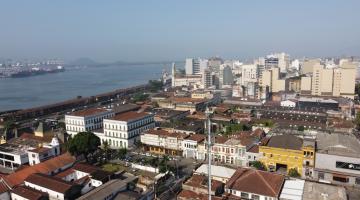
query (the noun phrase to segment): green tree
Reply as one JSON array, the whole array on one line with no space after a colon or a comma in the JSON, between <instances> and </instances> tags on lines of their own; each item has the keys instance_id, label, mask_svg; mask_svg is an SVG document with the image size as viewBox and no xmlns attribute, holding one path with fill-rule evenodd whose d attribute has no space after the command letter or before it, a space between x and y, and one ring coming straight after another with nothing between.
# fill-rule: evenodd
<instances>
[{"instance_id":1,"label":"green tree","mask_svg":"<svg viewBox=\"0 0 360 200\"><path fill-rule=\"evenodd\" d=\"M117 150L117 157L120 159L124 159L127 153L127 149L125 148L121 148Z\"/></svg>"},{"instance_id":2,"label":"green tree","mask_svg":"<svg viewBox=\"0 0 360 200\"><path fill-rule=\"evenodd\" d=\"M149 95L147 94L141 93L138 93L134 94L133 98L132 98L134 102L144 101L148 99Z\"/></svg>"},{"instance_id":3,"label":"green tree","mask_svg":"<svg viewBox=\"0 0 360 200\"><path fill-rule=\"evenodd\" d=\"M100 139L94 133L90 132L81 132L77 134L68 142L68 151L73 155L84 155L85 158L88 162L88 156L96 151L100 145Z\"/></svg>"},{"instance_id":4,"label":"green tree","mask_svg":"<svg viewBox=\"0 0 360 200\"><path fill-rule=\"evenodd\" d=\"M290 169L289 170L288 174L290 177L297 178L301 176L297 170L293 168L292 168Z\"/></svg>"},{"instance_id":5,"label":"green tree","mask_svg":"<svg viewBox=\"0 0 360 200\"><path fill-rule=\"evenodd\" d=\"M166 173L164 172L168 171L168 165L169 157L166 155L165 154L160 162L159 167L159 172L162 173Z\"/></svg>"},{"instance_id":6,"label":"green tree","mask_svg":"<svg viewBox=\"0 0 360 200\"><path fill-rule=\"evenodd\" d=\"M304 126L299 126L297 130L300 131L304 131L305 130Z\"/></svg>"},{"instance_id":7,"label":"green tree","mask_svg":"<svg viewBox=\"0 0 360 200\"><path fill-rule=\"evenodd\" d=\"M107 161L109 159L111 151L110 146L108 142L109 141L104 141L102 145L102 149L105 155Z\"/></svg>"},{"instance_id":8,"label":"green tree","mask_svg":"<svg viewBox=\"0 0 360 200\"><path fill-rule=\"evenodd\" d=\"M250 161L250 166L251 166L259 170L266 171L267 169L265 165L265 164L260 161L252 161L251 163Z\"/></svg>"},{"instance_id":9,"label":"green tree","mask_svg":"<svg viewBox=\"0 0 360 200\"><path fill-rule=\"evenodd\" d=\"M152 92L156 92L162 89L163 85L163 82L158 80L149 80L149 88L150 86L149 90Z\"/></svg>"}]
</instances>

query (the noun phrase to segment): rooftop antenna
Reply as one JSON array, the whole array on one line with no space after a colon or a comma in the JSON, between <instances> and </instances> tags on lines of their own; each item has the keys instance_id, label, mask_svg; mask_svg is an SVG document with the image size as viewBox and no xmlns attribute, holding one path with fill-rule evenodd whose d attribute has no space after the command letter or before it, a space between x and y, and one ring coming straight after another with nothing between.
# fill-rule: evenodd
<instances>
[{"instance_id":1,"label":"rooftop antenna","mask_svg":"<svg viewBox=\"0 0 360 200\"><path fill-rule=\"evenodd\" d=\"M208 135L207 149L208 159L208 199L211 200L211 145L212 147L211 138L211 119L213 112L207 107L206 106L205 115L206 115L205 130L207 129Z\"/></svg>"}]
</instances>

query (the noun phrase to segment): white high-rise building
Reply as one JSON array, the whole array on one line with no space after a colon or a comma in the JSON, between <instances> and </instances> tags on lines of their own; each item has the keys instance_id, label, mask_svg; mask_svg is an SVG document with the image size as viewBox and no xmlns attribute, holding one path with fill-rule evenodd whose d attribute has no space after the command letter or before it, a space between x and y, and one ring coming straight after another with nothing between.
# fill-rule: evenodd
<instances>
[{"instance_id":1,"label":"white high-rise building","mask_svg":"<svg viewBox=\"0 0 360 200\"><path fill-rule=\"evenodd\" d=\"M280 68L280 72L285 73L289 67L290 65L290 56L287 54L283 52L281 53L277 53L269 55L267 57L265 60L265 64L266 62L269 66L268 65L267 69L271 68L278 67ZM277 64L276 62L277 60Z\"/></svg>"},{"instance_id":2,"label":"white high-rise building","mask_svg":"<svg viewBox=\"0 0 360 200\"><path fill-rule=\"evenodd\" d=\"M191 75L200 74L204 71L203 70L208 68L208 60L204 59L199 59L201 58L195 59L191 58L187 58L185 64L185 69L186 75Z\"/></svg>"}]
</instances>

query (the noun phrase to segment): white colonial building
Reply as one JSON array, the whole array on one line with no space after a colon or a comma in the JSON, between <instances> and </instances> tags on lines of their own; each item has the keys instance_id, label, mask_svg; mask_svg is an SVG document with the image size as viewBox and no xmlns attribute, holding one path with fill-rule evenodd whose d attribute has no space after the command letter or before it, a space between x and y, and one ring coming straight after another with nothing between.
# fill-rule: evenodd
<instances>
[{"instance_id":1,"label":"white colonial building","mask_svg":"<svg viewBox=\"0 0 360 200\"><path fill-rule=\"evenodd\" d=\"M97 129L99 129L103 127L103 120L109 118L113 117L115 114L110 110L99 108L90 108L88 109L74 112L65 116L65 120L66 128L67 133L71 135L72 137L76 134L80 132L93 131Z\"/></svg>"},{"instance_id":2,"label":"white colonial building","mask_svg":"<svg viewBox=\"0 0 360 200\"><path fill-rule=\"evenodd\" d=\"M59 141L57 137L54 137L51 142L51 143L43 145L42 147L35 148L28 151L29 164L32 165L38 164L43 161L56 156L60 155L60 145Z\"/></svg>"},{"instance_id":3,"label":"white colonial building","mask_svg":"<svg viewBox=\"0 0 360 200\"><path fill-rule=\"evenodd\" d=\"M187 158L192 158L197 159L199 158L198 151L198 147L200 143L204 142L206 135L202 134L194 134L189 137L183 140L182 149L183 147L183 156Z\"/></svg>"},{"instance_id":4,"label":"white colonial building","mask_svg":"<svg viewBox=\"0 0 360 200\"><path fill-rule=\"evenodd\" d=\"M140 134L146 130L151 129L155 127L154 114L142 113L131 111L129 112L123 113L115 116L109 119L104 119L104 130L102 134L96 134L100 137L102 145L106 140L111 148L131 148L136 141L140 141Z\"/></svg>"}]
</instances>

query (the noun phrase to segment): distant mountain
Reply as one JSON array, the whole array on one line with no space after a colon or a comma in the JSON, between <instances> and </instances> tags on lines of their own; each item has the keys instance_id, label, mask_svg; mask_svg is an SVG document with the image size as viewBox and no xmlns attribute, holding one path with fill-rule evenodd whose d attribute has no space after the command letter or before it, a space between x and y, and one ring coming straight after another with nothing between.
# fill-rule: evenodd
<instances>
[{"instance_id":1,"label":"distant mountain","mask_svg":"<svg viewBox=\"0 0 360 200\"><path fill-rule=\"evenodd\" d=\"M84 65L89 66L96 65L100 64L95 61L89 58L83 57L84 58L80 58L73 61L68 64L73 65Z\"/></svg>"}]
</instances>

